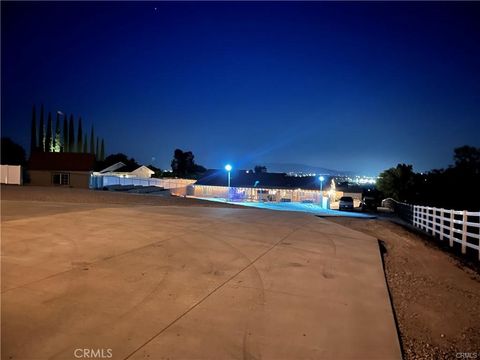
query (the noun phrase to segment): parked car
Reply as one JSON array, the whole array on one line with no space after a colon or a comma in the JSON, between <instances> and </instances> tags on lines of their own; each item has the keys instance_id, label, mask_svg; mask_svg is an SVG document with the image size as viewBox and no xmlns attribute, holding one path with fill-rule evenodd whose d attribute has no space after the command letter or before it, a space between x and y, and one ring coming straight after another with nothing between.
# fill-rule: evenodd
<instances>
[{"instance_id":1,"label":"parked car","mask_svg":"<svg viewBox=\"0 0 480 360\"><path fill-rule=\"evenodd\" d=\"M339 203L339 210L353 210L354 206L353 198L352 197L344 196L345 197L341 197Z\"/></svg>"},{"instance_id":2,"label":"parked car","mask_svg":"<svg viewBox=\"0 0 480 360\"><path fill-rule=\"evenodd\" d=\"M362 211L370 210L377 211L377 207L381 206L380 205L380 200L374 197L365 196L367 197L363 197L361 204Z\"/></svg>"},{"instance_id":3,"label":"parked car","mask_svg":"<svg viewBox=\"0 0 480 360\"><path fill-rule=\"evenodd\" d=\"M370 210L377 211L377 207L380 207L381 205L382 194L377 190L374 188L368 188L363 191L361 205L362 211Z\"/></svg>"}]
</instances>

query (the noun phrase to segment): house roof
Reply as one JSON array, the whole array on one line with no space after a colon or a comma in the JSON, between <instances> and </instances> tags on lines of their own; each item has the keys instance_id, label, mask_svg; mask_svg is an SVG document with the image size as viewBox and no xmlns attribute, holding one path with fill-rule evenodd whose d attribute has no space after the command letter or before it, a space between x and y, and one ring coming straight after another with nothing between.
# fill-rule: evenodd
<instances>
[{"instance_id":1,"label":"house roof","mask_svg":"<svg viewBox=\"0 0 480 360\"><path fill-rule=\"evenodd\" d=\"M311 176L301 177L289 176L284 173L260 173L248 172L244 170L231 171L231 186L234 187L253 188L290 189L320 190L320 183L317 176ZM209 170L193 185L218 186L227 186L227 174L225 170ZM326 175L323 184L323 190L329 190L332 178Z\"/></svg>"},{"instance_id":2,"label":"house roof","mask_svg":"<svg viewBox=\"0 0 480 360\"><path fill-rule=\"evenodd\" d=\"M118 162L98 172L103 173L113 172L115 171L126 166L123 162Z\"/></svg>"},{"instance_id":3,"label":"house roof","mask_svg":"<svg viewBox=\"0 0 480 360\"><path fill-rule=\"evenodd\" d=\"M68 171L91 171L94 169L95 161L95 157L93 154L81 153L66 153L44 152L33 152L27 165L29 170L45 170Z\"/></svg>"},{"instance_id":4,"label":"house roof","mask_svg":"<svg viewBox=\"0 0 480 360\"><path fill-rule=\"evenodd\" d=\"M133 171L131 172L133 173L141 171L145 171L146 169L146 172L153 175L154 173L155 175L155 172L146 166L144 165L143 165L139 167Z\"/></svg>"},{"instance_id":5,"label":"house roof","mask_svg":"<svg viewBox=\"0 0 480 360\"><path fill-rule=\"evenodd\" d=\"M143 165L138 167L133 170L131 166L127 166L122 162L118 162L114 164L98 172L102 174L111 173L129 173L134 174L140 172L145 171L150 174L153 175L155 172L146 166Z\"/></svg>"}]
</instances>

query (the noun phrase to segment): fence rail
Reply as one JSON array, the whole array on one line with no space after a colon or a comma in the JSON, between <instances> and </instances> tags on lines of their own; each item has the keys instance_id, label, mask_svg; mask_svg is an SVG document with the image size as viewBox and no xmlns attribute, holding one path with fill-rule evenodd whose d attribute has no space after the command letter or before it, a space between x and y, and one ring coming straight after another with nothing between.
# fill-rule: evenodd
<instances>
[{"instance_id":1,"label":"fence rail","mask_svg":"<svg viewBox=\"0 0 480 360\"><path fill-rule=\"evenodd\" d=\"M448 241L450 247L454 247L454 243L460 244L462 254L467 254L467 249L471 249L478 254L478 258L480 261L480 211L476 212L461 210L454 210L424 206L407 204L398 202L392 199L385 199L383 205L393 208L396 213L402 218L416 227L432 235L442 241Z\"/></svg>"}]
</instances>

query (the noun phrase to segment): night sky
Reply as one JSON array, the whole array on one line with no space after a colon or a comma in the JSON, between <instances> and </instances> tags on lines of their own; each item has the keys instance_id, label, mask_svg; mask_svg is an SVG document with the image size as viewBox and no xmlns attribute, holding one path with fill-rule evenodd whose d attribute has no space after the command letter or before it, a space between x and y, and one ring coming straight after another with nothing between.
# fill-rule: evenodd
<instances>
[{"instance_id":1,"label":"night sky","mask_svg":"<svg viewBox=\"0 0 480 360\"><path fill-rule=\"evenodd\" d=\"M43 103L47 111L72 113L82 117L84 130L94 123L97 134L105 138L107 153L123 152L145 164L168 168L175 148L193 151L197 162L209 168L221 167L228 162L241 169L264 163L298 163L373 175L400 162L411 163L418 172L452 164L453 148L466 144L480 147L480 3L407 3L255 2L92 3L2 2L1 132L29 149L31 106Z\"/></svg>"}]
</instances>

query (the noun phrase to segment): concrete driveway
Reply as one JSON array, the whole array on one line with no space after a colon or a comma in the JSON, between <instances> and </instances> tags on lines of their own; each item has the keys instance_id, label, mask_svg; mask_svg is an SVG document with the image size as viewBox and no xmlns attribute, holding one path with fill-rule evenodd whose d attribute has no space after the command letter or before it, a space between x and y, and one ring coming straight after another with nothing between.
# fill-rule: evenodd
<instances>
[{"instance_id":1,"label":"concrete driveway","mask_svg":"<svg viewBox=\"0 0 480 360\"><path fill-rule=\"evenodd\" d=\"M2 201L2 306L1 311L2 359L67 359L99 357L117 359L398 359L401 355L376 239L309 214L250 209L109 205L19 201Z\"/></svg>"}]
</instances>

